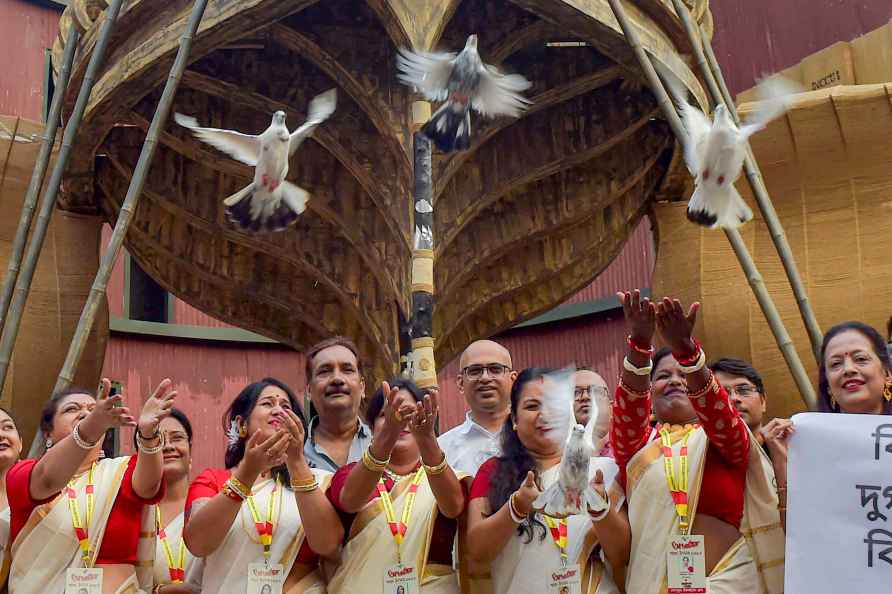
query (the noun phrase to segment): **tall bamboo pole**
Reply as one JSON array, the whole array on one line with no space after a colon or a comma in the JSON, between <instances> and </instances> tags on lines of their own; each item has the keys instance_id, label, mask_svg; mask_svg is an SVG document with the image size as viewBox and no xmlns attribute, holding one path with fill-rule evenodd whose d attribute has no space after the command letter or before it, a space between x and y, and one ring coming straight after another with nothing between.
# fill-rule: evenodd
<instances>
[{"instance_id":1,"label":"tall bamboo pole","mask_svg":"<svg viewBox=\"0 0 892 594\"><path fill-rule=\"evenodd\" d=\"M724 229L726 235L738 259L750 286L771 329L775 339L804 401L811 410L817 410L817 401L813 387L777 309L751 256L742 238L736 229ZM637 33L630 24L620 0L608 0L611 7L626 37L669 124L680 144L684 147L689 141L687 133L650 59L641 45Z\"/></svg>"},{"instance_id":2,"label":"tall bamboo pole","mask_svg":"<svg viewBox=\"0 0 892 594\"><path fill-rule=\"evenodd\" d=\"M414 235L412 261L412 309L409 332L412 346L411 367L415 382L422 388L437 388L437 379L434 352L434 339L432 335L434 280L433 272L434 254L433 219L432 143L424 134L416 130L413 135L414 207ZM430 103L420 101L413 104L413 122L417 128L431 117Z\"/></svg>"},{"instance_id":3,"label":"tall bamboo pole","mask_svg":"<svg viewBox=\"0 0 892 594\"><path fill-rule=\"evenodd\" d=\"M110 35L118 16L123 0L112 0L106 10L106 15L91 56L72 112L66 124L60 149L43 198L25 257L24 264L19 274L0 339L0 394L2 392L31 284L48 229L60 186L72 149L80 122L86 109L93 86L103 61Z\"/></svg>"},{"instance_id":4,"label":"tall bamboo pole","mask_svg":"<svg viewBox=\"0 0 892 594\"><path fill-rule=\"evenodd\" d=\"M193 39L202 19L208 0L195 0L186 29L180 39L179 48L151 123L129 186L118 216L109 244L104 254L80 318L66 358L57 380L56 390L62 390L70 384L83 352L100 304L106 292L107 284L143 190L148 172L157 147L159 135L168 118L171 106L183 73L186 67Z\"/></svg>"},{"instance_id":5,"label":"tall bamboo pole","mask_svg":"<svg viewBox=\"0 0 892 594\"><path fill-rule=\"evenodd\" d=\"M0 333L4 326L18 277L34 212L50 159L59 126L62 107L80 35L77 27L71 26L67 37L63 58L54 92L50 111L43 134L41 147L35 164L23 204L18 226L12 245L7 272L0 290Z\"/></svg>"},{"instance_id":6,"label":"tall bamboo pole","mask_svg":"<svg viewBox=\"0 0 892 594\"><path fill-rule=\"evenodd\" d=\"M757 162L747 142L747 152L744 164L744 170L760 211L766 224L797 303L816 360L820 366L820 352L823 335L811 305L783 227L774 207ZM682 0L673 0L673 5L684 26L695 55L695 59L706 82L712 100L715 105L725 104L734 120L739 126L740 120L735 103L730 96L720 67L716 59L709 40L698 24L695 23Z\"/></svg>"}]
</instances>

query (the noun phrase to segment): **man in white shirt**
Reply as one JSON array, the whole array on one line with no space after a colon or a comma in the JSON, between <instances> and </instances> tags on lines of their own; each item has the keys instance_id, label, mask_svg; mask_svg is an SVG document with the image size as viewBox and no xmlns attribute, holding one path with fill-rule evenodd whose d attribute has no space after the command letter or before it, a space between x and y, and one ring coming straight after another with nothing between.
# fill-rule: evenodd
<instances>
[{"instance_id":1,"label":"man in white shirt","mask_svg":"<svg viewBox=\"0 0 892 594\"><path fill-rule=\"evenodd\" d=\"M510 354L505 347L491 340L479 340L468 346L462 354L460 360L460 371L456 381L459 391L463 394L470 409L463 423L440 436L439 443L453 469L474 476L481 465L489 458L499 455L501 432L510 410L510 391L517 372L513 370Z\"/></svg>"},{"instance_id":2,"label":"man in white shirt","mask_svg":"<svg viewBox=\"0 0 892 594\"><path fill-rule=\"evenodd\" d=\"M608 395L609 389L603 377L588 367L581 367L575 372L574 413L577 424L587 425L591 417L594 404L597 408L597 415L593 434L594 442L594 455L613 457L608 443L611 415L611 402Z\"/></svg>"}]
</instances>

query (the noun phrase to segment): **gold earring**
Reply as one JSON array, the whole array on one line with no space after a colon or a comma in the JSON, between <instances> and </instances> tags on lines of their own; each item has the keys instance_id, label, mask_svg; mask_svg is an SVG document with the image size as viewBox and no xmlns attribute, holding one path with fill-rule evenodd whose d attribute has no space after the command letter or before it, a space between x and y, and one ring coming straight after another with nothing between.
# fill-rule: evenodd
<instances>
[{"instance_id":1,"label":"gold earring","mask_svg":"<svg viewBox=\"0 0 892 594\"><path fill-rule=\"evenodd\" d=\"M892 402L892 381L890 381L885 384L883 395L886 401Z\"/></svg>"},{"instance_id":2,"label":"gold earring","mask_svg":"<svg viewBox=\"0 0 892 594\"><path fill-rule=\"evenodd\" d=\"M247 435L247 428L246 423L241 425L240 424L238 433L241 438L245 438Z\"/></svg>"},{"instance_id":3,"label":"gold earring","mask_svg":"<svg viewBox=\"0 0 892 594\"><path fill-rule=\"evenodd\" d=\"M512 422L512 428L515 432L517 430L517 426L516 422Z\"/></svg>"},{"instance_id":4,"label":"gold earring","mask_svg":"<svg viewBox=\"0 0 892 594\"><path fill-rule=\"evenodd\" d=\"M831 392L829 395L831 403L831 407L834 408L838 408L838 405L834 395Z\"/></svg>"}]
</instances>

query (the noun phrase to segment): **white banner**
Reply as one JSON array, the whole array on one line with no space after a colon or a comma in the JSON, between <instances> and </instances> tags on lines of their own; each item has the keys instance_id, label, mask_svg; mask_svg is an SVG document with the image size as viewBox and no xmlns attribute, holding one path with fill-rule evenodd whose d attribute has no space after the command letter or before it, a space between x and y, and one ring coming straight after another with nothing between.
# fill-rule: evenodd
<instances>
[{"instance_id":1,"label":"white banner","mask_svg":"<svg viewBox=\"0 0 892 594\"><path fill-rule=\"evenodd\" d=\"M789 452L785 591L794 594L838 594L852 592L874 593L892 592L892 416L818 413L804 413L793 416L796 431L791 439Z\"/></svg>"}]
</instances>

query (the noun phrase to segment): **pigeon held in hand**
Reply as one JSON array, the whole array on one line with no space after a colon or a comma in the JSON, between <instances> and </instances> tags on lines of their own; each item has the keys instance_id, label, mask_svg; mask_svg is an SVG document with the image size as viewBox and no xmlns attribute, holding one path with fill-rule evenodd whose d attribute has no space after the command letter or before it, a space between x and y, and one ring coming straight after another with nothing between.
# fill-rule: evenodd
<instances>
[{"instance_id":1,"label":"pigeon held in hand","mask_svg":"<svg viewBox=\"0 0 892 594\"><path fill-rule=\"evenodd\" d=\"M308 120L292 133L285 126L285 114L282 110L274 113L269 127L259 135L253 136L230 130L198 127L196 119L178 113L173 117L178 124L192 131L196 137L248 165L256 167L252 183L224 200L227 216L234 224L247 231L280 231L292 224L305 209L309 198L308 192L285 179L288 173L290 158L305 139L335 111L337 99L336 90L332 89L317 96L310 102Z\"/></svg>"},{"instance_id":2,"label":"pigeon held in hand","mask_svg":"<svg viewBox=\"0 0 892 594\"><path fill-rule=\"evenodd\" d=\"M717 227L731 229L739 227L753 218L753 213L733 185L740 175L745 158L748 139L775 118L785 112L789 104L789 97L799 90L791 83L778 77L764 81L758 88L760 102L744 123L738 128L725 105L721 104L715 108L712 123L703 112L683 99L687 93L681 89L680 83L670 76L670 86L689 137L684 153L685 162L694 179L695 189L688 205L687 218L696 224L713 228Z\"/></svg>"},{"instance_id":3,"label":"pigeon held in hand","mask_svg":"<svg viewBox=\"0 0 892 594\"><path fill-rule=\"evenodd\" d=\"M599 514L606 510L608 505L607 499L592 487L590 471L594 451L592 440L594 421L597 417L597 402L592 402L593 409L588 423L585 427L575 422L572 405L575 385L573 369L566 369L545 376L541 408L541 414L547 423L546 438L553 442L563 445L563 453L559 467L557 480L536 498L533 507L547 515L560 518L589 512Z\"/></svg>"},{"instance_id":4,"label":"pigeon held in hand","mask_svg":"<svg viewBox=\"0 0 892 594\"><path fill-rule=\"evenodd\" d=\"M471 127L470 108L485 116L492 117L500 115L516 117L531 103L520 94L532 85L526 78L517 74L506 75L495 67L482 62L477 50L477 35L470 35L463 50L459 54L447 53L413 52L407 49L400 49L397 61L400 82L417 89L430 101L445 101L422 129L423 133L434 142L441 151L447 153L457 150L465 150L470 147Z\"/></svg>"}]
</instances>

